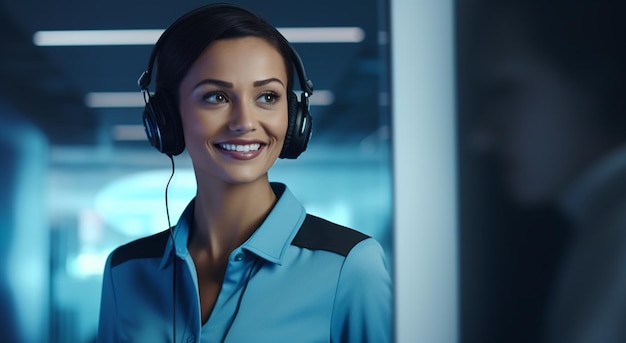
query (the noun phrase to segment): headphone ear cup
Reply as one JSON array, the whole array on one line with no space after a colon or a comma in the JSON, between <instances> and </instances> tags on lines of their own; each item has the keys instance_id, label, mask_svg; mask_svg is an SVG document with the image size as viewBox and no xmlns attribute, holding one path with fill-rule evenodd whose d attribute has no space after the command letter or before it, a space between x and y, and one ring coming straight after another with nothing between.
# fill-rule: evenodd
<instances>
[{"instance_id":1,"label":"headphone ear cup","mask_svg":"<svg viewBox=\"0 0 626 343\"><path fill-rule=\"evenodd\" d=\"M306 150L311 133L312 121L308 108L298 101L297 95L294 93L290 93L288 101L288 125L284 143L282 150L279 156L281 158L293 159L297 158L300 154Z\"/></svg>"},{"instance_id":2,"label":"headphone ear cup","mask_svg":"<svg viewBox=\"0 0 626 343\"><path fill-rule=\"evenodd\" d=\"M162 153L172 156L182 153L185 147L183 131L179 113L175 103L169 99L165 93L157 91L155 94L150 96L143 112L143 122L145 131L150 144Z\"/></svg>"}]
</instances>

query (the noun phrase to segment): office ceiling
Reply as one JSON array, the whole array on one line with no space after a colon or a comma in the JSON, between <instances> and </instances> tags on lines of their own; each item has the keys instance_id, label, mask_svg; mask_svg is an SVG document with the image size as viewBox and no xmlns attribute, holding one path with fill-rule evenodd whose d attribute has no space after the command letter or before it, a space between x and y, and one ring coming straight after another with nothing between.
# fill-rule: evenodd
<instances>
[{"instance_id":1,"label":"office ceiling","mask_svg":"<svg viewBox=\"0 0 626 343\"><path fill-rule=\"evenodd\" d=\"M145 68L152 46L37 47L32 42L33 33L40 30L119 29L163 29L180 15L207 2L194 0L176 1L155 0L151 1L128 1L116 0L98 1L64 0L57 1L29 0L12 1L4 0L0 5L0 35L2 43L0 58L0 101L20 116L29 118L46 134L52 146L109 146L125 148L151 149L145 141L116 141L112 133L114 126L140 124L141 108L87 108L83 100L88 92L120 92L137 91L136 79ZM337 143L357 143L370 137L386 124L386 114L380 108L380 93L386 86L386 74L385 47L379 44L386 5L383 0L348 1L342 0L319 0L312 2L285 0L268 0L264 1L242 0L237 3L257 12L277 27L362 27L366 37L361 43L295 43L295 47L299 52L316 89L331 90L336 98L331 106L315 106L313 110L316 142Z\"/></svg>"}]
</instances>

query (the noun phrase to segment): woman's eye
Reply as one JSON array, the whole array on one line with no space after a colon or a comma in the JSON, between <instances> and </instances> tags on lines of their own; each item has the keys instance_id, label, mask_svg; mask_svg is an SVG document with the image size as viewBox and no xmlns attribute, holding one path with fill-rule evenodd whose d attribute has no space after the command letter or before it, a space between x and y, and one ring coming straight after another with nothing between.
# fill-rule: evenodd
<instances>
[{"instance_id":1,"label":"woman's eye","mask_svg":"<svg viewBox=\"0 0 626 343\"><path fill-rule=\"evenodd\" d=\"M280 96L277 94L273 92L266 92L268 93L264 93L257 99L260 101L264 103L272 104L277 102L279 100Z\"/></svg>"},{"instance_id":2,"label":"woman's eye","mask_svg":"<svg viewBox=\"0 0 626 343\"><path fill-rule=\"evenodd\" d=\"M224 93L218 92L213 92L206 94L203 98L204 102L215 103L222 103L227 102L227 98Z\"/></svg>"}]
</instances>

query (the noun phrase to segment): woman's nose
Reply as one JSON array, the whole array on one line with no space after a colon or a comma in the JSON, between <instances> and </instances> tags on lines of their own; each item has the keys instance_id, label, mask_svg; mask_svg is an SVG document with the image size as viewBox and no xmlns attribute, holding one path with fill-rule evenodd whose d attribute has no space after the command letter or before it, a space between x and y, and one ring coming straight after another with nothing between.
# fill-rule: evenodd
<instances>
[{"instance_id":1,"label":"woman's nose","mask_svg":"<svg viewBox=\"0 0 626 343\"><path fill-rule=\"evenodd\" d=\"M231 113L229 122L228 127L230 131L237 133L246 133L255 130L255 123L253 110L248 105L243 102L235 104Z\"/></svg>"}]
</instances>

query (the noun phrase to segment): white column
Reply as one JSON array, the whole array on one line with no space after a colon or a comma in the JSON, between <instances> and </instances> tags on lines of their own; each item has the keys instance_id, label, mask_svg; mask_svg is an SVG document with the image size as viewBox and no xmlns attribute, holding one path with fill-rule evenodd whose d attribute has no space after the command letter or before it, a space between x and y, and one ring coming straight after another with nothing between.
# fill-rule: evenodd
<instances>
[{"instance_id":1,"label":"white column","mask_svg":"<svg viewBox=\"0 0 626 343\"><path fill-rule=\"evenodd\" d=\"M390 0L392 105L394 200L394 248L395 334L396 342L434 342L438 343L457 342L459 338L458 319L457 207L454 72L454 5L452 0Z\"/></svg>"}]
</instances>

